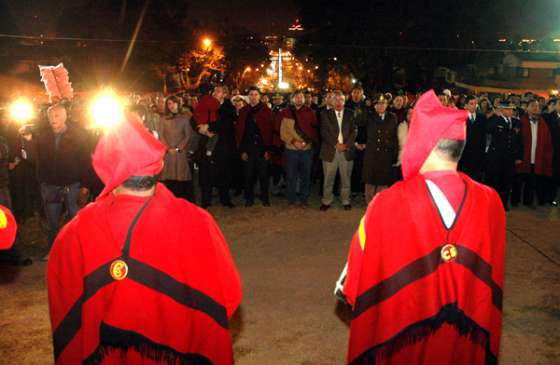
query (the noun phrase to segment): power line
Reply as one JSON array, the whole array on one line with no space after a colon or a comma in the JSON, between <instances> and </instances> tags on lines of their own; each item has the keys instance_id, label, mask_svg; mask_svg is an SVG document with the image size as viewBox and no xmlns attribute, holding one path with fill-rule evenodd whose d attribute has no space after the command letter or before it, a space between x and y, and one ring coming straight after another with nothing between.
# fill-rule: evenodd
<instances>
[{"instance_id":1,"label":"power line","mask_svg":"<svg viewBox=\"0 0 560 365\"><path fill-rule=\"evenodd\" d=\"M556 55L560 56L560 51L540 50L515 50L503 49L481 48L465 48L443 47L428 47L406 46L382 46L370 45L348 44L312 44L301 44L302 47L308 47L321 49L330 48L363 49L401 50L404 51L425 51L448 52L464 52L487 53L498 53L529 54L543 54ZM44 36L20 35L0 33L0 38L17 39L43 41L73 41L96 42L121 43L130 43L132 39L99 38ZM189 43L188 41L170 40L157 40L141 39L135 41L139 43L151 43L158 44L162 43L181 44L185 44Z\"/></svg>"},{"instance_id":2,"label":"power line","mask_svg":"<svg viewBox=\"0 0 560 365\"><path fill-rule=\"evenodd\" d=\"M122 39L100 38L94 38L72 37L58 37L38 36L24 35L4 34L0 34L0 38L19 39L29 40L46 41L74 41L97 42L102 42L125 43L130 43L133 39ZM151 43L173 43L182 44L187 43L187 41L167 40L136 40L136 42Z\"/></svg>"}]
</instances>

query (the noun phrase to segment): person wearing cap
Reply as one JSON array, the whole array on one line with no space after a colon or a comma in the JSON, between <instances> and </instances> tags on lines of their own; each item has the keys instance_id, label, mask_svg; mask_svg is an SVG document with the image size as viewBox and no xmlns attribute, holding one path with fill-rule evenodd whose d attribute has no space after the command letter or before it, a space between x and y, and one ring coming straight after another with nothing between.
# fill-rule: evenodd
<instances>
[{"instance_id":1,"label":"person wearing cap","mask_svg":"<svg viewBox=\"0 0 560 365\"><path fill-rule=\"evenodd\" d=\"M465 143L467 111L444 107L432 90L420 97L414 109L408 138L402 156L402 169L404 179L376 196L369 206L352 241L347 264L334 292L353 306L347 364L415 364L462 365L497 364L500 347L504 267L505 215L499 196L494 190L457 171L457 164Z\"/></svg>"},{"instance_id":2,"label":"person wearing cap","mask_svg":"<svg viewBox=\"0 0 560 365\"><path fill-rule=\"evenodd\" d=\"M66 225L57 238L52 250L47 270L48 297L54 349L54 361L57 365L72 364L234 364L229 322L242 297L239 275L221 231L209 214L185 200L177 198L159 181L157 175L161 172L166 148L143 127L140 119L130 115L101 138L93 156L93 167L105 185L97 200L83 209Z\"/></svg>"},{"instance_id":3,"label":"person wearing cap","mask_svg":"<svg viewBox=\"0 0 560 365\"><path fill-rule=\"evenodd\" d=\"M513 117L515 109L515 105L507 102L502 102L498 107L495 114L487 121L486 129L489 136L489 143L486 156L485 175L485 183L494 188L499 194L506 211L509 210L509 201L515 175L515 165L521 162L523 155L522 142L520 130L521 127L519 119Z\"/></svg>"},{"instance_id":4,"label":"person wearing cap","mask_svg":"<svg viewBox=\"0 0 560 365\"><path fill-rule=\"evenodd\" d=\"M516 171L517 175L512 188L511 204L514 208L522 201L524 205L532 208L536 207L534 200L536 195L538 204L542 206L547 203L546 198L546 185L549 179L552 175L552 169L553 147L550 132L547 124L541 114L541 110L539 102L535 99L528 102L527 113L521 117L521 132L523 148L523 156L520 163L516 164Z\"/></svg>"},{"instance_id":5,"label":"person wearing cap","mask_svg":"<svg viewBox=\"0 0 560 365\"><path fill-rule=\"evenodd\" d=\"M448 89L440 89L437 94L438 98L442 104L443 106L450 107L451 105L452 94L450 90Z\"/></svg>"},{"instance_id":6,"label":"person wearing cap","mask_svg":"<svg viewBox=\"0 0 560 365\"><path fill-rule=\"evenodd\" d=\"M466 97L466 103L464 109L468 112L466 145L459 163L459 170L477 181L482 181L483 177L484 156L486 145L486 117L481 113L477 112L478 101L475 95L470 95Z\"/></svg>"},{"instance_id":7,"label":"person wearing cap","mask_svg":"<svg viewBox=\"0 0 560 365\"><path fill-rule=\"evenodd\" d=\"M388 111L388 101L384 95L379 95L375 100L374 110L370 110L363 114L357 118L357 125L367 128L367 141L364 153L364 163L362 173L362 181L365 185L365 194L366 202L369 203L377 193L383 190L388 186L392 184L394 179L393 165L397 162L399 152L397 131L398 123L396 115Z\"/></svg>"},{"instance_id":8,"label":"person wearing cap","mask_svg":"<svg viewBox=\"0 0 560 365\"><path fill-rule=\"evenodd\" d=\"M362 174L364 158L364 151L366 147L367 137L367 128L358 125L357 131L357 135L355 143L355 154L354 163L351 180L351 190L353 194L364 194L364 185L362 181ZM345 107L353 111L356 119L361 118L363 114L365 114L368 108L365 101L364 90L361 84L355 84L352 89L349 100L347 100Z\"/></svg>"}]
</instances>

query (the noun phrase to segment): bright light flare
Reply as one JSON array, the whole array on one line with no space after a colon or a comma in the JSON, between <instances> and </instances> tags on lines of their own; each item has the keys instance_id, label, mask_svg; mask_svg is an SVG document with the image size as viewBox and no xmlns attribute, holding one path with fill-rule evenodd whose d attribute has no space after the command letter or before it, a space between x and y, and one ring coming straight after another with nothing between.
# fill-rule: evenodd
<instances>
[{"instance_id":1,"label":"bright light flare","mask_svg":"<svg viewBox=\"0 0 560 365\"><path fill-rule=\"evenodd\" d=\"M287 82L283 81L281 81L278 83L278 87L281 89L288 89L290 86Z\"/></svg>"},{"instance_id":2,"label":"bright light flare","mask_svg":"<svg viewBox=\"0 0 560 365\"><path fill-rule=\"evenodd\" d=\"M203 38L202 43L204 49L210 49L212 45L213 42L212 41L210 38L206 37L207 38Z\"/></svg>"},{"instance_id":3,"label":"bright light flare","mask_svg":"<svg viewBox=\"0 0 560 365\"><path fill-rule=\"evenodd\" d=\"M25 99L18 99L12 103L9 109L11 118L19 123L24 124L33 118L34 112L33 104L29 101Z\"/></svg>"},{"instance_id":4,"label":"bright light flare","mask_svg":"<svg viewBox=\"0 0 560 365\"><path fill-rule=\"evenodd\" d=\"M90 105L90 114L93 120L93 126L96 128L101 128L105 130L111 129L115 125L124 120L125 115L123 102L113 91L109 90L100 93L93 99Z\"/></svg>"}]
</instances>

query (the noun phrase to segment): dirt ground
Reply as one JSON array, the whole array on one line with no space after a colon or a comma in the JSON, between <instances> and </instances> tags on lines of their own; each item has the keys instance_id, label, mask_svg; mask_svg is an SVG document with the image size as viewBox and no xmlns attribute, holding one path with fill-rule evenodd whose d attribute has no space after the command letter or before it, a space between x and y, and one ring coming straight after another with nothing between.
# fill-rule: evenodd
<instances>
[{"instance_id":1,"label":"dirt ground","mask_svg":"<svg viewBox=\"0 0 560 365\"><path fill-rule=\"evenodd\" d=\"M348 331L345 320L349 316L344 307L338 306L332 292L336 280L344 264L350 239L364 210L363 204L347 212L336 206L327 213L319 212L317 199L313 208L289 208L283 201L273 200L273 208L256 207L248 209L239 207L234 210L211 208L228 241L243 280L244 300L233 324L236 365L286 364L315 365L344 364ZM560 364L560 221L558 209L540 208L536 210L520 209L508 214L508 236L503 333L501 361L502 365L545 365ZM33 266L21 269L0 267L0 364L18 364L27 365L52 363L52 355L45 283L45 262L36 261ZM29 221L23 229L26 252L36 258L45 253L45 240L36 221Z\"/></svg>"}]
</instances>

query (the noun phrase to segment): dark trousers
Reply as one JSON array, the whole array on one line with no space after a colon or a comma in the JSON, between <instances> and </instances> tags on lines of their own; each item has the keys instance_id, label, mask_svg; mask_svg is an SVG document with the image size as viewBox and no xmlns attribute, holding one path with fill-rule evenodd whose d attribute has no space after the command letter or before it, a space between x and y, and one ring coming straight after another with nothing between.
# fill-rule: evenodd
<instances>
[{"instance_id":1,"label":"dark trousers","mask_svg":"<svg viewBox=\"0 0 560 365\"><path fill-rule=\"evenodd\" d=\"M48 240L49 248L51 248L55 240L59 230L61 216L65 208L68 214L68 219L72 219L78 213L79 209L78 201L80 192L80 182L65 186L59 186L44 184L41 184L41 193L48 225Z\"/></svg>"},{"instance_id":2,"label":"dark trousers","mask_svg":"<svg viewBox=\"0 0 560 365\"><path fill-rule=\"evenodd\" d=\"M505 208L509 207L508 206L511 192L515 177L515 168L514 161L503 161L498 164L492 164L486 173L486 184L496 190L500 196L500 197Z\"/></svg>"},{"instance_id":3,"label":"dark trousers","mask_svg":"<svg viewBox=\"0 0 560 365\"><path fill-rule=\"evenodd\" d=\"M289 203L295 203L298 199L297 189L299 181L299 200L303 203L307 203L310 195L310 186L313 158L313 150L299 151L287 150L285 151L286 161L287 189L287 195Z\"/></svg>"},{"instance_id":4,"label":"dark trousers","mask_svg":"<svg viewBox=\"0 0 560 365\"><path fill-rule=\"evenodd\" d=\"M546 187L547 177L535 174L533 165L531 168L531 173L527 174L518 174L515 178L512 191L511 202L513 206L518 205L523 197L523 204L527 206L532 206L534 203L534 197L537 196L538 203L543 206L546 202Z\"/></svg>"},{"instance_id":5,"label":"dark trousers","mask_svg":"<svg viewBox=\"0 0 560 365\"><path fill-rule=\"evenodd\" d=\"M10 189L12 200L12 212L18 221L23 223L28 218L33 216L34 212L39 212L42 216L44 213L39 184L36 177L35 167L27 161L22 161L14 170L10 171Z\"/></svg>"},{"instance_id":6,"label":"dark trousers","mask_svg":"<svg viewBox=\"0 0 560 365\"><path fill-rule=\"evenodd\" d=\"M264 153L254 152L250 152L248 155L248 161L243 161L244 183L244 195L246 203L252 204L254 201L254 186L257 180L259 181L260 189L260 198L263 203L269 203L269 173L268 175L269 162L264 157Z\"/></svg>"},{"instance_id":7,"label":"dark trousers","mask_svg":"<svg viewBox=\"0 0 560 365\"><path fill-rule=\"evenodd\" d=\"M206 208L212 204L212 193L214 186L219 190L220 202L223 205L230 205L231 203L229 192L231 176L228 164L222 161L219 162L212 159L204 158L199 161L199 183L201 194L201 205Z\"/></svg>"},{"instance_id":8,"label":"dark trousers","mask_svg":"<svg viewBox=\"0 0 560 365\"><path fill-rule=\"evenodd\" d=\"M557 201L558 190L560 185L560 180L557 178L552 177L547 179L546 198L545 198L547 203L552 203L553 201Z\"/></svg>"},{"instance_id":9,"label":"dark trousers","mask_svg":"<svg viewBox=\"0 0 560 365\"><path fill-rule=\"evenodd\" d=\"M162 182L177 198L181 198L189 201L194 203L194 196L193 185L192 180L188 181L166 180Z\"/></svg>"},{"instance_id":10,"label":"dark trousers","mask_svg":"<svg viewBox=\"0 0 560 365\"><path fill-rule=\"evenodd\" d=\"M354 164L351 180L351 187L352 193L364 193L365 189L364 184L362 180L362 174L364 158L364 151L359 151L357 150L355 155Z\"/></svg>"}]
</instances>

